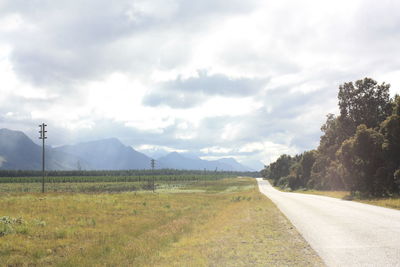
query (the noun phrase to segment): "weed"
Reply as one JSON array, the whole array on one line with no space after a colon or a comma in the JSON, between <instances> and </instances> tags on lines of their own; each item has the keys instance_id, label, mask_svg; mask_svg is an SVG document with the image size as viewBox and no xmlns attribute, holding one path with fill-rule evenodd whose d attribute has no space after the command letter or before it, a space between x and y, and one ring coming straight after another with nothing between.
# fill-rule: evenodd
<instances>
[{"instance_id":1,"label":"weed","mask_svg":"<svg viewBox=\"0 0 400 267\"><path fill-rule=\"evenodd\" d=\"M19 218L15 218L7 216L4 216L0 217L0 236L4 236L9 234L20 233L27 233L28 231L25 225L25 221L20 217Z\"/></svg>"},{"instance_id":2,"label":"weed","mask_svg":"<svg viewBox=\"0 0 400 267\"><path fill-rule=\"evenodd\" d=\"M30 229L27 225L23 225L23 226L16 228L16 233L24 235L28 235L30 233Z\"/></svg>"},{"instance_id":3,"label":"weed","mask_svg":"<svg viewBox=\"0 0 400 267\"><path fill-rule=\"evenodd\" d=\"M64 229L59 229L61 230L56 230L55 234L55 238L58 239L63 239L67 237L67 231Z\"/></svg>"},{"instance_id":4,"label":"weed","mask_svg":"<svg viewBox=\"0 0 400 267\"><path fill-rule=\"evenodd\" d=\"M9 224L6 224L0 223L0 237L3 236L14 233L15 231L13 227Z\"/></svg>"},{"instance_id":5,"label":"weed","mask_svg":"<svg viewBox=\"0 0 400 267\"><path fill-rule=\"evenodd\" d=\"M34 224L41 227L45 227L47 225L45 221L44 220L36 219L32 222L34 222Z\"/></svg>"}]
</instances>

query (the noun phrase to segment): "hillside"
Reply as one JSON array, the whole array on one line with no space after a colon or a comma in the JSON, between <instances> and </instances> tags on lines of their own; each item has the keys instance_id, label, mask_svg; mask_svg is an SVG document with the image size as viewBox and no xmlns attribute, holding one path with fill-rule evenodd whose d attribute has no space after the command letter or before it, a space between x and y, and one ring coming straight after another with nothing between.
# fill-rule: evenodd
<instances>
[{"instance_id":1,"label":"hillside","mask_svg":"<svg viewBox=\"0 0 400 267\"><path fill-rule=\"evenodd\" d=\"M151 159L142 153L139 152L130 147L123 144L116 138L109 138L111 139L106 139L94 141L59 147L55 149L55 150L79 157L86 161L89 169L104 170L133 169L147 169L151 168L150 163Z\"/></svg>"},{"instance_id":2,"label":"hillside","mask_svg":"<svg viewBox=\"0 0 400 267\"><path fill-rule=\"evenodd\" d=\"M0 129L0 169L38 170L42 169L42 147L36 144L27 136L23 132L6 129ZM75 156L67 154L61 151L57 151L47 146L46 149L46 169L51 170L61 170L76 169L77 163L79 160L83 166L87 165L85 161Z\"/></svg>"}]
</instances>

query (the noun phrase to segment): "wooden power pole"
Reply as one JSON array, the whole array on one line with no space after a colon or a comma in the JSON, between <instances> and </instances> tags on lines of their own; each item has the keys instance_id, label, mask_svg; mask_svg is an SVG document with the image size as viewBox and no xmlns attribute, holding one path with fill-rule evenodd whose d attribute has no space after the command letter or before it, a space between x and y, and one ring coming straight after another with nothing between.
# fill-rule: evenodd
<instances>
[{"instance_id":1,"label":"wooden power pole","mask_svg":"<svg viewBox=\"0 0 400 267\"><path fill-rule=\"evenodd\" d=\"M153 194L155 191L155 179L154 175L155 161L154 159L151 159L151 166L153 173L153 179L152 184Z\"/></svg>"},{"instance_id":2,"label":"wooden power pole","mask_svg":"<svg viewBox=\"0 0 400 267\"><path fill-rule=\"evenodd\" d=\"M47 139L46 134L47 131L45 130L46 124L42 123L43 124L39 125L40 129L39 134L40 132L40 136L39 139L42 139L42 175L43 173L42 182L42 193L46 192L45 191L45 139Z\"/></svg>"}]
</instances>

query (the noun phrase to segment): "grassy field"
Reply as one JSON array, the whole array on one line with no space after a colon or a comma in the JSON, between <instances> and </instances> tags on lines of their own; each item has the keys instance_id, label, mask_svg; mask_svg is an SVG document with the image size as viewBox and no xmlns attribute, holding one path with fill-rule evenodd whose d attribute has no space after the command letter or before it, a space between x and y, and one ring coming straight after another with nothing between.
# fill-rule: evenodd
<instances>
[{"instance_id":1,"label":"grassy field","mask_svg":"<svg viewBox=\"0 0 400 267\"><path fill-rule=\"evenodd\" d=\"M48 193L44 194L32 193L1 193L0 198L0 266L322 266L321 261L288 221L269 200L258 192L254 179L238 178L204 182L177 187L163 187L156 193L141 191L117 193Z\"/></svg>"},{"instance_id":2,"label":"grassy field","mask_svg":"<svg viewBox=\"0 0 400 267\"><path fill-rule=\"evenodd\" d=\"M124 176L122 175L114 176L50 176L45 178L45 192L65 192L84 193L123 192L142 191L146 190L151 191L155 190L168 191L179 188L184 189L188 187L195 187L198 185L205 187L209 185L213 185L216 180L225 179L226 174L204 175L194 175L168 175ZM12 193L21 192L40 193L42 190L42 178L34 176L32 177L0 177L0 193Z\"/></svg>"}]
</instances>

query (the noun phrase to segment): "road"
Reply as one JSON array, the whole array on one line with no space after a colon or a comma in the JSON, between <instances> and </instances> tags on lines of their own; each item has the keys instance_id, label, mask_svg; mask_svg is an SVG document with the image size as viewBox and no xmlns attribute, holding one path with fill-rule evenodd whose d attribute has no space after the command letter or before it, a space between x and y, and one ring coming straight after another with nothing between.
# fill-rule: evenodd
<instances>
[{"instance_id":1,"label":"road","mask_svg":"<svg viewBox=\"0 0 400 267\"><path fill-rule=\"evenodd\" d=\"M268 182L258 178L259 190L273 201L299 231L328 266L400 266L400 211L360 203L321 196L286 192L281 192L273 188Z\"/></svg>"}]
</instances>

